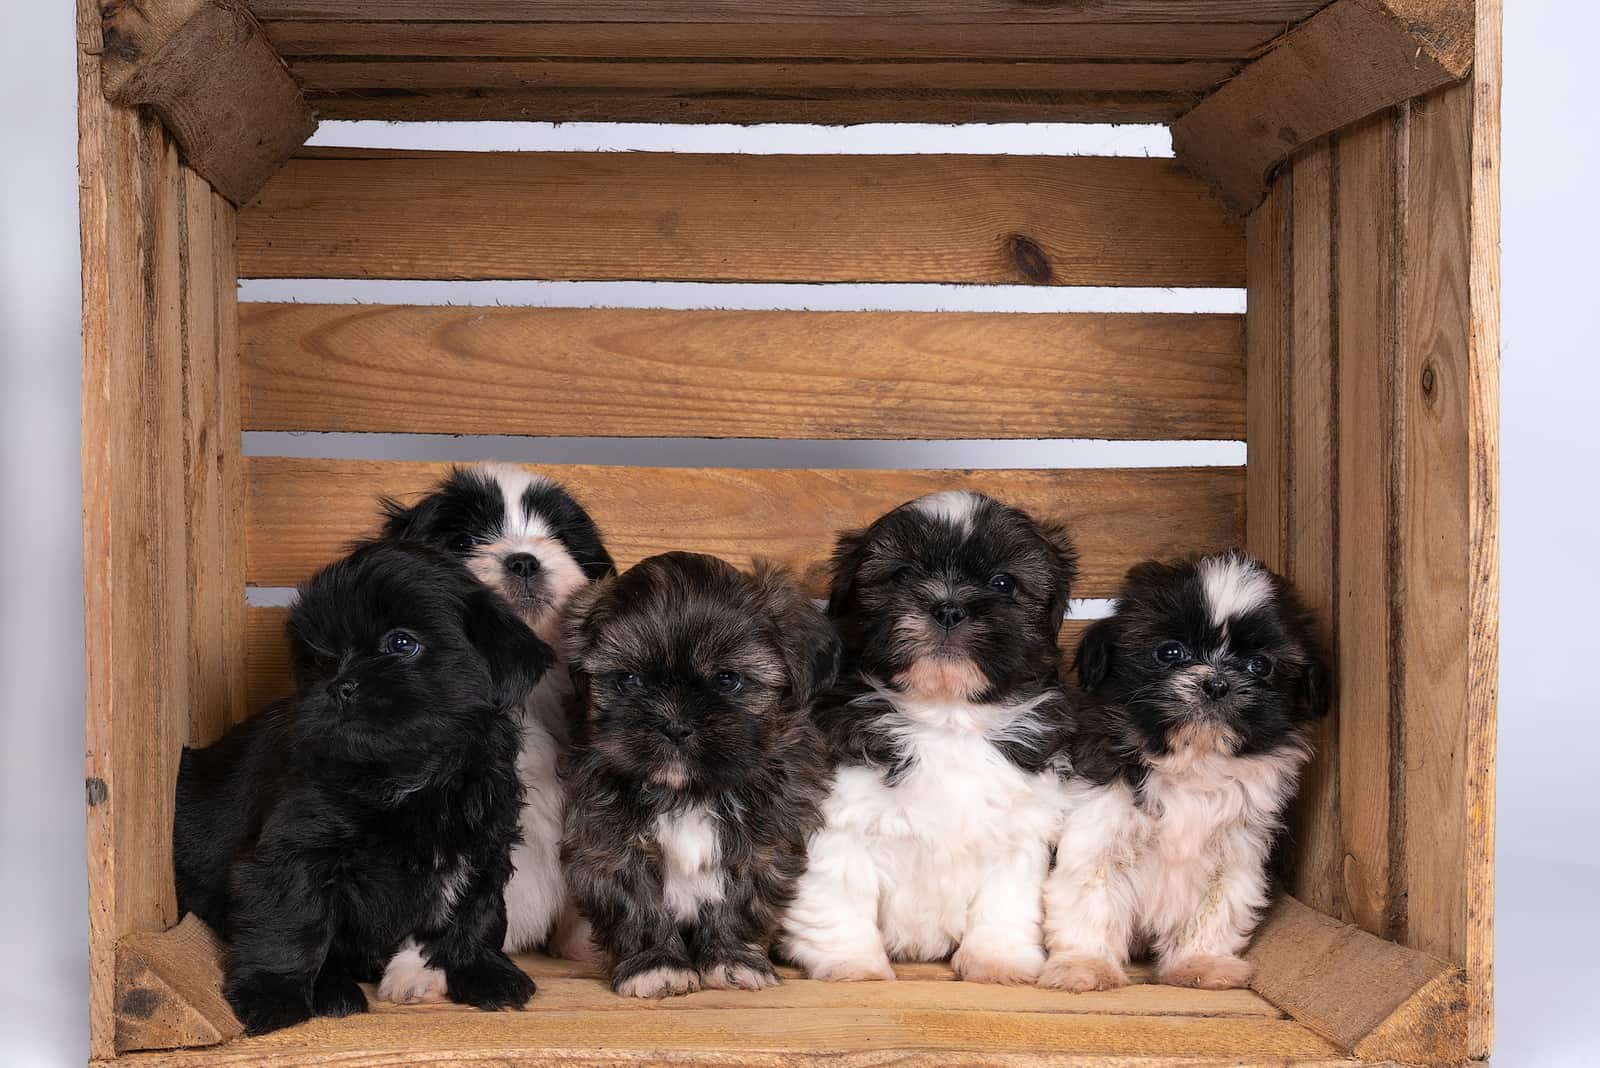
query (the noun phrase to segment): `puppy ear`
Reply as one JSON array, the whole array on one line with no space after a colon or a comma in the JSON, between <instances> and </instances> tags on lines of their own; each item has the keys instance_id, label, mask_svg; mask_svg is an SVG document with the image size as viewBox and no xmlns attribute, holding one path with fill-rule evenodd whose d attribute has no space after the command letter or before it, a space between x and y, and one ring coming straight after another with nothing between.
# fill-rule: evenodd
<instances>
[{"instance_id":1,"label":"puppy ear","mask_svg":"<svg viewBox=\"0 0 1600 1068\"><path fill-rule=\"evenodd\" d=\"M1118 638L1118 630L1115 617L1107 617L1096 621L1087 628L1080 640L1075 659L1075 667L1081 688L1087 693L1092 693L1111 676Z\"/></svg>"},{"instance_id":2,"label":"puppy ear","mask_svg":"<svg viewBox=\"0 0 1600 1068\"><path fill-rule=\"evenodd\" d=\"M869 539L867 529L839 533L831 559L832 575L827 610L830 617L837 619L853 614L856 609L856 576L865 561Z\"/></svg>"},{"instance_id":3,"label":"puppy ear","mask_svg":"<svg viewBox=\"0 0 1600 1068\"><path fill-rule=\"evenodd\" d=\"M486 589L478 589L468 594L463 606L464 624L468 638L484 658L489 668L494 699L499 705L520 705L555 661L554 651L527 626L498 595Z\"/></svg>"},{"instance_id":4,"label":"puppy ear","mask_svg":"<svg viewBox=\"0 0 1600 1068\"><path fill-rule=\"evenodd\" d=\"M379 507L384 519L380 537L385 540L414 540L419 539L434 506L432 495L413 506L407 506L395 498L384 496L379 498Z\"/></svg>"},{"instance_id":5,"label":"puppy ear","mask_svg":"<svg viewBox=\"0 0 1600 1068\"><path fill-rule=\"evenodd\" d=\"M599 607L617 579L615 572L578 590L569 597L562 616L561 641L563 658L574 674L582 671L584 662L593 649L601 621Z\"/></svg>"},{"instance_id":6,"label":"puppy ear","mask_svg":"<svg viewBox=\"0 0 1600 1068\"><path fill-rule=\"evenodd\" d=\"M753 562L753 578L759 590L768 613L776 625L781 648L796 697L802 703L807 705L834 683L839 673L843 647L835 627L794 584L787 569L770 561L758 559Z\"/></svg>"},{"instance_id":7,"label":"puppy ear","mask_svg":"<svg viewBox=\"0 0 1600 1068\"><path fill-rule=\"evenodd\" d=\"M1058 636L1068 608L1072 589L1078 577L1078 554L1065 525L1058 522L1036 522L1035 524L1047 546L1053 591L1048 605L1050 633L1053 638Z\"/></svg>"}]
</instances>

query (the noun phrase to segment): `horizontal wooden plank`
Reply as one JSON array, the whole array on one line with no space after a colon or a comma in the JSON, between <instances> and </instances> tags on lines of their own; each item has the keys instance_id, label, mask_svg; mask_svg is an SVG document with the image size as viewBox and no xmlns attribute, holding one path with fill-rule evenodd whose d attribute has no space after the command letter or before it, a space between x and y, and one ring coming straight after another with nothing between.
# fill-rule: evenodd
<instances>
[{"instance_id":1,"label":"horizontal wooden plank","mask_svg":"<svg viewBox=\"0 0 1600 1068\"><path fill-rule=\"evenodd\" d=\"M249 6L260 19L408 21L609 22L631 23L740 21L750 23L778 23L896 19L962 23L1006 22L1077 25L1107 22L1297 22L1318 10L1328 0L1097 0L1093 3L1045 4L1024 0L798 0L780 5L764 0L544 0L534 5L525 0L248 0Z\"/></svg>"},{"instance_id":2,"label":"horizontal wooden plank","mask_svg":"<svg viewBox=\"0 0 1600 1068\"><path fill-rule=\"evenodd\" d=\"M1040 314L718 311L268 304L243 304L240 337L245 429L588 436L940 439L981 438L1243 439L1244 386L1242 318L1229 315Z\"/></svg>"},{"instance_id":3,"label":"horizontal wooden plank","mask_svg":"<svg viewBox=\"0 0 1600 1068\"><path fill-rule=\"evenodd\" d=\"M1243 467L965 471L775 470L570 466L543 469L566 484L597 520L620 567L671 548L713 553L738 563L760 555L788 563L815 596L826 590L827 557L838 531L864 525L889 508L926 493L958 486L982 490L1039 516L1068 523L1081 555L1083 573L1075 596L1110 596L1129 566L1144 558L1223 548L1243 540ZM378 494L407 499L427 490L448 470L448 464L247 457L247 583L263 586L293 586L336 557L351 540L375 532Z\"/></svg>"},{"instance_id":4,"label":"horizontal wooden plank","mask_svg":"<svg viewBox=\"0 0 1600 1068\"><path fill-rule=\"evenodd\" d=\"M808 156L645 153L457 153L317 149L303 153L278 173L239 218L240 271L243 277L662 279L729 281L937 282L1108 285L1235 286L1243 283L1243 230L1197 180L1169 159L996 156Z\"/></svg>"},{"instance_id":5,"label":"horizontal wooden plank","mask_svg":"<svg viewBox=\"0 0 1600 1068\"><path fill-rule=\"evenodd\" d=\"M271 21L264 28L279 54L290 60L305 57L507 58L565 60L761 59L770 61L835 60L963 60L1040 61L1235 60L1249 57L1286 29L1283 21L1050 24L989 21L978 23L844 19L804 23L470 22L352 21Z\"/></svg>"},{"instance_id":6,"label":"horizontal wooden plank","mask_svg":"<svg viewBox=\"0 0 1600 1068\"><path fill-rule=\"evenodd\" d=\"M245 662L246 710L252 712L293 693L294 689L284 630L289 611L288 607L272 606L252 606L245 610L245 629L246 639ZM1089 620L1068 619L1062 629L1060 645L1069 665ZM545 962L541 967L547 967L554 962Z\"/></svg>"}]
</instances>

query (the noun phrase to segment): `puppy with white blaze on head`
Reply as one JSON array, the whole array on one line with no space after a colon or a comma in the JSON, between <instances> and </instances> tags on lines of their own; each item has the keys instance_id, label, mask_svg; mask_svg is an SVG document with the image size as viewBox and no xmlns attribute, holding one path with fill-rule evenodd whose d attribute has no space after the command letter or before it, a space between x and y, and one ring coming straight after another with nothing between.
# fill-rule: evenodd
<instances>
[{"instance_id":1,"label":"puppy with white blaze on head","mask_svg":"<svg viewBox=\"0 0 1600 1068\"><path fill-rule=\"evenodd\" d=\"M1066 781L1070 802L1045 897L1048 959L1040 984L1073 991L1104 989L1128 983L1124 965L1137 945L1153 949L1162 983L1217 989L1244 986L1252 971L1241 955L1268 900L1267 858L1308 751L1307 728L1329 705L1329 674L1319 654L1313 624L1282 580L1242 553L1230 552L1172 565L1145 563L1130 570L1113 615L1092 625L1081 640L1076 666L1083 692L1069 746L1073 776Z\"/></svg>"},{"instance_id":2,"label":"puppy with white blaze on head","mask_svg":"<svg viewBox=\"0 0 1600 1068\"><path fill-rule=\"evenodd\" d=\"M459 558L479 581L500 595L538 636L558 647L562 610L575 591L616 571L597 528L585 511L559 484L516 465L493 463L454 468L431 492L412 507L385 500L385 539L431 543ZM566 793L558 764L567 745L568 707L574 696L567 668L557 663L530 694L524 708L518 773L527 792L520 823L521 841L513 847L514 874L505 891L508 926L505 948L510 953L545 947L555 955L587 959L594 954L587 927L570 904L558 857ZM429 966L414 941L407 941L389 964L379 989L380 998L400 1002L437 1001L446 996L443 973Z\"/></svg>"},{"instance_id":3,"label":"puppy with white blaze on head","mask_svg":"<svg viewBox=\"0 0 1600 1068\"><path fill-rule=\"evenodd\" d=\"M843 680L817 707L836 765L823 810L824 826L811 837L808 865L786 920L780 949L812 978L834 980L894 979L891 961L951 960L960 979L982 982L1032 984L1042 967L1041 895L1063 803L1061 778L1054 764L1067 724L1067 701L1059 683L1057 641L1075 572L1075 553L1063 532L978 493L954 491L919 498L881 517L864 531L842 535L836 550L829 613L840 629L845 651Z\"/></svg>"}]
</instances>

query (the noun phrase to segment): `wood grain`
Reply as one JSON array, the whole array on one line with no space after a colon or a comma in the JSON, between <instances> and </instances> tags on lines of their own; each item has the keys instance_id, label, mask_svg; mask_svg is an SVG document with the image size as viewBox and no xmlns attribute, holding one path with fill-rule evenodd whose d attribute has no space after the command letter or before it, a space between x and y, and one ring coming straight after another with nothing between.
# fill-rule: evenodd
<instances>
[{"instance_id":1,"label":"wood grain","mask_svg":"<svg viewBox=\"0 0 1600 1068\"><path fill-rule=\"evenodd\" d=\"M110 3L103 5L104 91L114 103L155 107L183 151L184 161L234 204L244 204L316 128L315 120L300 91L254 19L242 4L200 0L145 0L141 3Z\"/></svg>"},{"instance_id":2,"label":"wood grain","mask_svg":"<svg viewBox=\"0 0 1600 1068\"><path fill-rule=\"evenodd\" d=\"M223 995L223 947L213 932L197 917L190 913L173 929L163 932L135 932L124 937L117 945L117 984L116 1051L212 1045L240 1035L243 1029Z\"/></svg>"},{"instance_id":3,"label":"wood grain","mask_svg":"<svg viewBox=\"0 0 1600 1068\"><path fill-rule=\"evenodd\" d=\"M996 156L780 156L641 153L458 153L316 150L294 158L240 215L240 271L247 277L655 279L727 281L867 281L1130 285L1237 285L1243 283L1243 228L1170 159Z\"/></svg>"},{"instance_id":4,"label":"wood grain","mask_svg":"<svg viewBox=\"0 0 1600 1068\"><path fill-rule=\"evenodd\" d=\"M1251 987L1305 1026L1367 1062L1390 1061L1421 1065L1456 1065L1465 1059L1467 1014L1464 976L1459 966L1372 936L1359 928L1325 916L1289 897L1277 901L1264 919L1246 955L1256 968Z\"/></svg>"},{"instance_id":5,"label":"wood grain","mask_svg":"<svg viewBox=\"0 0 1600 1068\"><path fill-rule=\"evenodd\" d=\"M1401 739L1396 715L1394 601L1398 576L1394 557L1398 450L1394 383L1399 345L1394 277L1400 222L1396 188L1400 123L1391 112L1347 129L1339 139L1337 214L1339 261L1337 324L1339 339L1339 576L1340 754L1341 831L1344 845L1343 893L1354 921L1372 933L1391 938L1403 929L1404 897L1396 894L1398 842L1393 824L1403 802L1395 774Z\"/></svg>"},{"instance_id":6,"label":"wood grain","mask_svg":"<svg viewBox=\"0 0 1600 1068\"><path fill-rule=\"evenodd\" d=\"M1246 327L1247 351L1247 469L1246 548L1270 569L1283 572L1287 553L1288 437L1291 414L1286 398L1291 297L1286 271L1292 243L1292 184L1285 178L1247 222L1248 282Z\"/></svg>"},{"instance_id":7,"label":"wood grain","mask_svg":"<svg viewBox=\"0 0 1600 1068\"><path fill-rule=\"evenodd\" d=\"M1238 440L1243 434L1243 326L1238 316L715 311L245 304L241 315L245 429L581 436L679 436L848 439L1073 438Z\"/></svg>"},{"instance_id":8,"label":"wood grain","mask_svg":"<svg viewBox=\"0 0 1600 1068\"><path fill-rule=\"evenodd\" d=\"M1173 141L1179 158L1214 181L1226 202L1235 210L1246 214L1260 202L1270 171L1301 146L1383 109L1464 77L1472 62L1471 4L1454 0L1338 0L1284 37L1278 44L1173 125Z\"/></svg>"},{"instance_id":9,"label":"wood grain","mask_svg":"<svg viewBox=\"0 0 1600 1068\"><path fill-rule=\"evenodd\" d=\"M672 548L708 552L741 564L756 555L787 562L814 596L826 590L827 556L839 531L864 525L888 509L922 494L958 486L978 489L1039 516L1067 523L1082 557L1082 573L1075 597L1110 596L1131 564L1150 556L1164 557L1237 545L1242 537L1244 469L1229 467L970 471L762 470L569 466L542 469L568 486L595 518L619 567ZM375 532L378 494L408 498L426 491L449 469L447 464L321 460L257 457L246 460L249 535L247 581L260 586L293 586L336 557L351 540Z\"/></svg>"},{"instance_id":10,"label":"wood grain","mask_svg":"<svg viewBox=\"0 0 1600 1068\"><path fill-rule=\"evenodd\" d=\"M777 5L761 0L545 0L534 6L523 0L248 0L259 19L398 21L520 21L533 22L708 23L729 22L790 24L829 20L848 25L861 20L979 24L1006 22L1034 25L1091 25L1108 22L1263 22L1292 23L1306 18L1326 4L1327 0L1099 0L1092 4L1045 5L1007 0L806 0Z\"/></svg>"}]
</instances>

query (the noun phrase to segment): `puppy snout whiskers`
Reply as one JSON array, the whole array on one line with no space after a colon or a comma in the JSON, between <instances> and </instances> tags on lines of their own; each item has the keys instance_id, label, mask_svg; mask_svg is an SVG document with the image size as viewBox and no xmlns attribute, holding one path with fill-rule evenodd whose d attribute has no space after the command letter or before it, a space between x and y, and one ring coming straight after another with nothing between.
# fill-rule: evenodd
<instances>
[{"instance_id":1,"label":"puppy snout whiskers","mask_svg":"<svg viewBox=\"0 0 1600 1068\"><path fill-rule=\"evenodd\" d=\"M517 553L508 556L504 559L503 564L507 571L520 578L526 579L531 577L541 570L541 564L537 557L529 553Z\"/></svg>"},{"instance_id":2,"label":"puppy snout whiskers","mask_svg":"<svg viewBox=\"0 0 1600 1068\"><path fill-rule=\"evenodd\" d=\"M1201 681L1201 690L1208 699L1215 701L1226 697L1230 690L1229 681L1222 675L1209 675Z\"/></svg>"},{"instance_id":3,"label":"puppy snout whiskers","mask_svg":"<svg viewBox=\"0 0 1600 1068\"><path fill-rule=\"evenodd\" d=\"M937 603L929 610L935 622L945 630L950 630L959 626L966 619L966 613L960 605L953 601L946 600Z\"/></svg>"}]
</instances>

